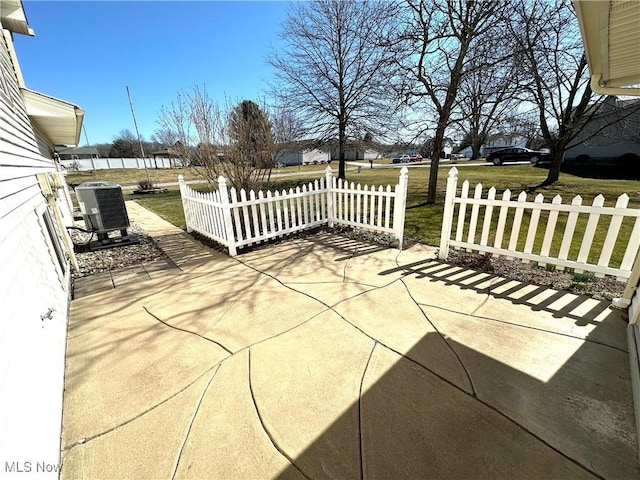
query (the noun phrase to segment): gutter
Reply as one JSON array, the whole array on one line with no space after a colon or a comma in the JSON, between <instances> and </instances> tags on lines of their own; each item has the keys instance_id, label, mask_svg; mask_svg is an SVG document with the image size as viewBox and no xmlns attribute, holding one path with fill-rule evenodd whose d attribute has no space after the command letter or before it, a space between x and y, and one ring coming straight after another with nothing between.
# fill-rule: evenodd
<instances>
[{"instance_id":1,"label":"gutter","mask_svg":"<svg viewBox=\"0 0 640 480\"><path fill-rule=\"evenodd\" d=\"M632 324L627 327L631 380L633 395L633 400L636 422L636 431L637 437L640 441L640 348L640 327L636 324ZM637 456L640 462L640 449Z\"/></svg>"}]
</instances>

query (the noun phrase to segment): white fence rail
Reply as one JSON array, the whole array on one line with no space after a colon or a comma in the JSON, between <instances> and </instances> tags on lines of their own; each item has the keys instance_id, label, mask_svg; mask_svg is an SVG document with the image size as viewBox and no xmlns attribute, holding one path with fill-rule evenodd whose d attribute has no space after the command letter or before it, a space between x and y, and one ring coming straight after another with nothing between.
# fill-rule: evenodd
<instances>
[{"instance_id":1,"label":"white fence rail","mask_svg":"<svg viewBox=\"0 0 640 480\"><path fill-rule=\"evenodd\" d=\"M495 188L488 189L486 198L482 197L482 184L476 185L472 198L469 194L469 181L464 182L459 196L457 196L458 170L454 167L450 170L447 185L439 257L446 259L450 246L537 262L542 265L551 264L561 268L573 268L577 273L592 272L597 276L612 275L621 280L629 279L640 243L640 209L627 208L629 198L625 193L617 199L615 207L604 207L604 197L598 195L591 206L582 205L582 197L576 196L570 205L562 204L562 198L558 195L549 203L545 203L542 194L537 195L532 203L523 191L515 200L511 198L511 192L507 189L498 200ZM618 266L611 266L611 257L616 244L625 248L622 260ZM633 224L629 237L619 239L622 222L627 217ZM580 245L576 258L569 258L571 247ZM458 207L455 236L451 239L456 207ZM604 241L594 242L597 233L603 234L605 227ZM559 245L559 250L555 254L551 254L553 245ZM588 263L590 257L597 257L597 263ZM579 222L584 228L575 229ZM577 230L584 233L580 236L575 234Z\"/></svg>"},{"instance_id":2,"label":"white fence rail","mask_svg":"<svg viewBox=\"0 0 640 480\"><path fill-rule=\"evenodd\" d=\"M328 166L325 177L297 188L273 192L236 190L228 187L225 177L218 178L218 190L210 193L201 193L193 190L185 184L183 177L179 176L180 189L188 232L195 231L227 247L230 255L235 256L239 248L326 224L331 227L336 224L346 225L388 233L398 240L398 248L402 248L407 188L408 171L405 166L401 171L398 184L394 187L373 187L357 185L333 177L332 169Z\"/></svg>"},{"instance_id":3,"label":"white fence rail","mask_svg":"<svg viewBox=\"0 0 640 480\"><path fill-rule=\"evenodd\" d=\"M180 161L172 158L159 158L100 158L84 159L60 160L61 165L68 171L92 171L106 169L144 169L146 165L146 169L165 168L172 168L180 165Z\"/></svg>"}]
</instances>

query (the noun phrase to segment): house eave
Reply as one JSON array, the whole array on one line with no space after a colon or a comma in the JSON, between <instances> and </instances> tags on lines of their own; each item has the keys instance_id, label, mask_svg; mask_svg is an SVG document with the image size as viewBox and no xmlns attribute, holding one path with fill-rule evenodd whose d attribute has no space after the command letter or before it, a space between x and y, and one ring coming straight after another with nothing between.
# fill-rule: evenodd
<instances>
[{"instance_id":1,"label":"house eave","mask_svg":"<svg viewBox=\"0 0 640 480\"><path fill-rule=\"evenodd\" d=\"M591 74L591 87L594 92L606 95L623 95L636 96L640 95L640 37L640 2L621 0L573 0L580 28L588 64Z\"/></svg>"},{"instance_id":2,"label":"house eave","mask_svg":"<svg viewBox=\"0 0 640 480\"><path fill-rule=\"evenodd\" d=\"M12 32L30 36L34 36L34 32L32 28L29 27L25 12L21 0L2 0L0 3L0 21L2 28Z\"/></svg>"},{"instance_id":3,"label":"house eave","mask_svg":"<svg viewBox=\"0 0 640 480\"><path fill-rule=\"evenodd\" d=\"M32 123L45 135L52 145L62 145L75 146L79 144L80 137L85 110L69 102L52 97L45 94L24 88L21 89L26 106L28 115Z\"/></svg>"}]
</instances>

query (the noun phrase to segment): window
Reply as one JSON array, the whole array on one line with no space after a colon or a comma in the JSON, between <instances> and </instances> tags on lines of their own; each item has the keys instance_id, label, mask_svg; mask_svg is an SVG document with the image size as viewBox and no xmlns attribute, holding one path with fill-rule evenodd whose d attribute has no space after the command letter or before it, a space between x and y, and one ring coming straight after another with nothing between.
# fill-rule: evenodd
<instances>
[{"instance_id":1,"label":"window","mask_svg":"<svg viewBox=\"0 0 640 480\"><path fill-rule=\"evenodd\" d=\"M52 244L59 265L63 274L67 273L66 272L66 266L67 266L65 253L60 243L60 239L56 228L52 220L49 210L45 210L42 215L42 218Z\"/></svg>"}]
</instances>

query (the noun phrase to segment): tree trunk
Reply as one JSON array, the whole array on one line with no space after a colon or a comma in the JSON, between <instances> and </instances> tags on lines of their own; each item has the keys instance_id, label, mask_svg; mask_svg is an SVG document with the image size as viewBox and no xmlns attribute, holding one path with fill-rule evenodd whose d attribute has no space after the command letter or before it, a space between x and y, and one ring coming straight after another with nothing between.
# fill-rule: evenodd
<instances>
[{"instance_id":1,"label":"tree trunk","mask_svg":"<svg viewBox=\"0 0 640 480\"><path fill-rule=\"evenodd\" d=\"M543 183L543 185L550 185L558 181L559 179L561 164L564 154L565 146L563 142L562 144L558 145L552 145L550 149L550 166L549 171L547 177Z\"/></svg>"},{"instance_id":2,"label":"tree trunk","mask_svg":"<svg viewBox=\"0 0 640 480\"><path fill-rule=\"evenodd\" d=\"M480 157L480 153L482 144L482 142L473 142L471 146L472 148L472 154L471 159L474 160Z\"/></svg>"},{"instance_id":3,"label":"tree trunk","mask_svg":"<svg viewBox=\"0 0 640 480\"><path fill-rule=\"evenodd\" d=\"M433 144L433 151L431 157L431 161L429 179L427 198L426 204L431 205L436 204L436 193L438 173L440 155L444 142L445 124L441 123L437 127Z\"/></svg>"},{"instance_id":4,"label":"tree trunk","mask_svg":"<svg viewBox=\"0 0 640 480\"><path fill-rule=\"evenodd\" d=\"M346 144L346 126L344 122L340 121L339 126L339 163L338 178L344 180L346 179L346 162L345 158Z\"/></svg>"}]
</instances>

